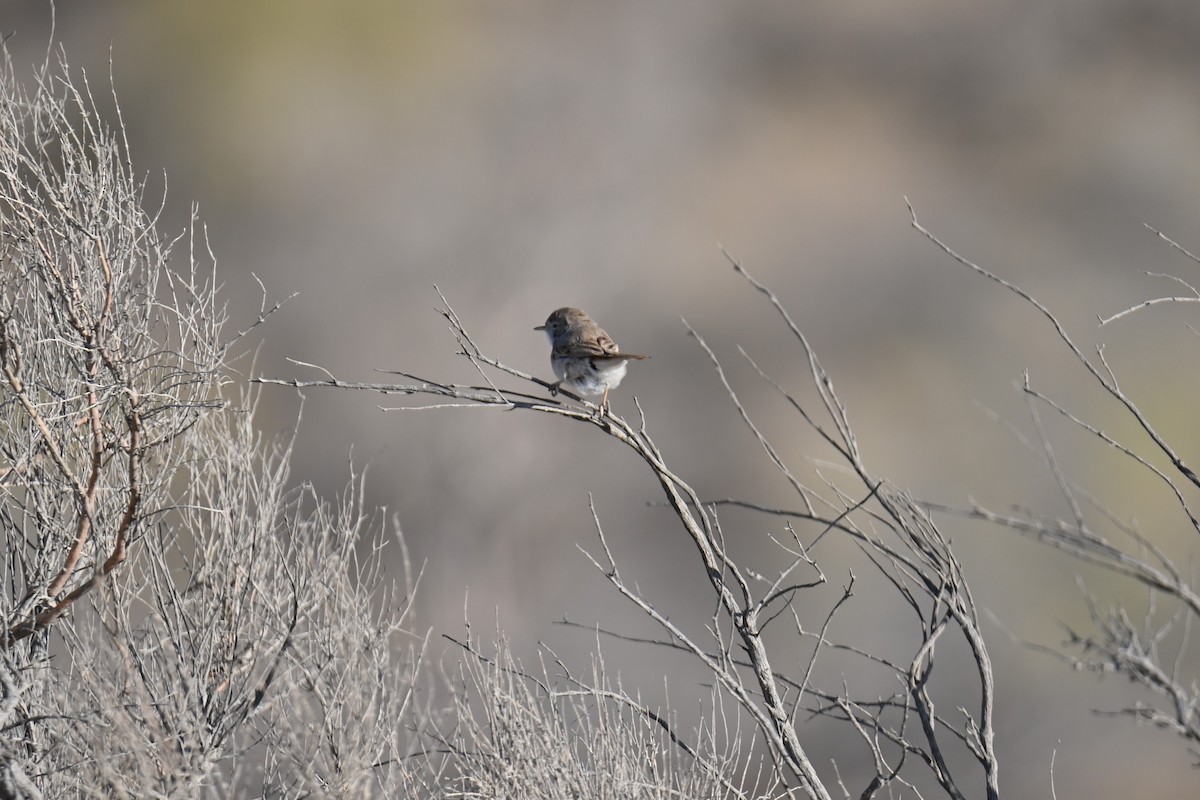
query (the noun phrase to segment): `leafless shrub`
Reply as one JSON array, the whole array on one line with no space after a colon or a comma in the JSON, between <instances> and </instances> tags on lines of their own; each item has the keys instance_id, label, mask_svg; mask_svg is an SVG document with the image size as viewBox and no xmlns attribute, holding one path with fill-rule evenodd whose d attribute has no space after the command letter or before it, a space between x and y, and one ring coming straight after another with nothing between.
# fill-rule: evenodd
<instances>
[{"instance_id":1,"label":"leafless shrub","mask_svg":"<svg viewBox=\"0 0 1200 800\"><path fill-rule=\"evenodd\" d=\"M266 784L280 797L409 797L427 778L431 764L409 758L410 734L425 726L428 699L418 698L427 639L407 633L417 580L410 572L407 552L402 552L405 595L397 596L398 586L384 575L383 527L370 522L363 512L361 490L347 493L340 506L331 508L310 495L314 511L288 525L297 553L284 563L312 565L296 594L314 599L289 653L289 685L253 727L265 746ZM365 542L372 548L363 556L357 552Z\"/></svg>"},{"instance_id":2,"label":"leafless shrub","mask_svg":"<svg viewBox=\"0 0 1200 800\"><path fill-rule=\"evenodd\" d=\"M411 695L424 650L423 639L401 641L416 581L409 572L400 588L383 574L381 549L389 527L361 507L361 487L354 480L339 503L331 504L289 476L290 443L264 439L254 428L255 393L232 391L231 353L241 334L229 335L211 257L195 229L173 241L162 240L128 156L119 115L110 127L87 79L73 77L65 61L41 69L27 93L7 58L0 70L0 411L0 526L4 539L0 650L0 797L57 797L402 796L410 784L405 742L425 710Z\"/></svg>"},{"instance_id":3,"label":"leafless shrub","mask_svg":"<svg viewBox=\"0 0 1200 800\"><path fill-rule=\"evenodd\" d=\"M144 184L135 177L118 133L107 128L86 80L78 85L43 71L33 94L27 96L7 62L0 80L0 220L0 262L4 267L0 309L0 363L6 395L0 411L4 450L5 516L10 538L6 578L12 595L3 642L8 647L48 627L125 560L131 540L140 535L146 523L170 504L170 485L180 462L175 453L184 435L207 411L218 407L225 344L219 334L223 319L211 281L194 259L186 272L165 270L173 242L162 241L143 203Z\"/></svg>"},{"instance_id":4,"label":"leafless shrub","mask_svg":"<svg viewBox=\"0 0 1200 800\"><path fill-rule=\"evenodd\" d=\"M998 797L998 765L993 744L994 685L991 664L980 628L978 614L959 562L927 512L906 493L872 474L863 461L846 412L820 362L776 297L734 262L735 269L774 307L807 362L816 398L815 410L760 370L760 375L824 442L841 469L815 469L812 482L805 482L780 458L779 451L757 427L727 379L716 355L693 329L746 427L795 492L796 508L777 510L741 500L704 500L668 466L648 433L645 415L634 425L565 393L553 399L498 387L488 370L547 388L549 384L501 364L480 349L448 303L442 311L461 350L485 379L484 386L449 385L405 375L413 384L353 384L333 378L313 381L265 381L301 387L327 387L445 398L431 408L486 406L548 414L594 427L634 451L663 491L716 601L713 616L701 631L688 631L659 611L654 600L626 581L596 519L603 554L592 561L618 592L663 630L663 637L652 644L686 653L703 665L721 692L736 701L757 733L753 739L770 753L772 775L779 780L778 797L831 798L834 789L868 798L900 788L937 787L948 797ZM875 572L898 600L894 624L906 624L911 647L901 658L885 652L879 643L846 641L836 634L835 617L852 598L855 575L850 571L844 591L828 607L819 629L806 628L799 600L810 607L826 577L815 556L833 537L847 537L861 552L861 566ZM841 786L837 775L822 775L802 741L802 719L814 715L845 723L859 736L870 768L858 787ZM778 569L764 574L730 556L719 510L722 506L737 506L782 521L774 539ZM956 715L942 713L934 668L940 643L955 638L964 645L974 674L973 701L956 700ZM860 694L845 683L822 687L816 679L816 663L836 653L884 676L891 689L881 695L873 682ZM516 753L503 750L482 761L496 774L521 774ZM798 647L808 652L799 668L785 669L776 664ZM676 731L669 744L690 757L700 749ZM484 730L493 731L503 715L497 710ZM952 682L957 684L962 665L953 661Z\"/></svg>"},{"instance_id":5,"label":"leafless shrub","mask_svg":"<svg viewBox=\"0 0 1200 800\"><path fill-rule=\"evenodd\" d=\"M1200 520L1189 493L1200 487L1200 478L1183 457L1181 448L1167 438L1123 386L1101 347L1091 357L1074 341L1063 322L1033 295L958 254L921 224L912 213L912 226L959 265L1016 295L1046 321L1066 353L1083 368L1092 388L1117 411L1099 419L1086 419L1034 385L1027 372L1020 388L1027 400L1034 433L1029 445L1056 484L1070 516L1037 513L1022 503L1017 512L1001 513L976 505L966 508L926 505L946 512L986 521L1062 551L1081 562L1099 567L1146 590L1146 612L1130 612L1121 596L1098 598L1080 583L1094 629L1087 633L1069 629L1061 648L1045 648L1079 671L1120 674L1147 690L1151 700L1103 713L1129 717L1179 735L1200 760L1200 676L1195 667L1200 654L1190 634L1200 618L1200 597L1194 585L1194 569L1177 564L1162 546L1170 531L1146 531L1138 519L1159 519L1153 509L1174 508L1176 520L1192 537L1200 533ZM1122 462L1149 476L1158 493L1135 500L1129 510L1114 508L1114 502L1129 503L1130 498L1111 499L1082 485L1063 462L1042 413L1065 422L1066 435L1096 442L1114 465ZM1101 326L1161 304L1200 302L1200 291L1182 278L1146 273L1181 285L1187 293L1150 299L1098 320ZM1159 238L1196 264L1200 259L1158 231L1151 229ZM1139 436L1130 442L1108 432L1120 427L1126 422Z\"/></svg>"},{"instance_id":6,"label":"leafless shrub","mask_svg":"<svg viewBox=\"0 0 1200 800\"><path fill-rule=\"evenodd\" d=\"M469 798L526 798L530 800L605 797L644 800L674 798L751 797L738 786L762 780L742 750L736 717L726 717L722 692L715 691L707 707L709 712L693 749L677 738L677 721L669 710L651 708L613 682L598 652L587 678L574 675L568 665L544 647L537 672L526 671L511 653L501 631L496 634L496 653L484 654L467 626L468 637L454 674L448 679L453 700L452 729L436 736L439 744L452 758L453 770L433 794ZM758 797L774 796L769 789Z\"/></svg>"},{"instance_id":7,"label":"leafless shrub","mask_svg":"<svg viewBox=\"0 0 1200 800\"><path fill-rule=\"evenodd\" d=\"M338 506L319 501L308 487L288 490L290 447L271 447L252 433L249 414L222 414L200 424L195 444L213 452L198 454L177 508L139 540L136 555L61 634L69 662L53 680L70 690L49 692L46 699L69 724L53 726L43 767L64 789L101 796L227 797L260 786L267 796L393 796L406 786L400 746L419 712L412 696L423 648L400 641L411 598L398 596L381 574L382 523L363 513L360 488L352 487ZM373 547L360 556L364 540Z\"/></svg>"}]
</instances>

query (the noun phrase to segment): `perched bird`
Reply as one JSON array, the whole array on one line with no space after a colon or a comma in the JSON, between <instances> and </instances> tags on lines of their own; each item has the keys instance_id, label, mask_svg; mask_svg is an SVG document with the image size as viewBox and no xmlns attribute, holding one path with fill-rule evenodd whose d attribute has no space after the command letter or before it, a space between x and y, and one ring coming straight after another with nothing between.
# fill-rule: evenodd
<instances>
[{"instance_id":1,"label":"perched bird","mask_svg":"<svg viewBox=\"0 0 1200 800\"><path fill-rule=\"evenodd\" d=\"M574 307L562 307L551 313L544 324L533 329L545 332L551 344L551 366L558 379L551 391L555 394L561 385L583 395L602 395L598 413L603 414L606 409L609 390L618 386L626 373L628 360L645 360L648 356L620 352L618 346L606 332L582 310Z\"/></svg>"}]
</instances>

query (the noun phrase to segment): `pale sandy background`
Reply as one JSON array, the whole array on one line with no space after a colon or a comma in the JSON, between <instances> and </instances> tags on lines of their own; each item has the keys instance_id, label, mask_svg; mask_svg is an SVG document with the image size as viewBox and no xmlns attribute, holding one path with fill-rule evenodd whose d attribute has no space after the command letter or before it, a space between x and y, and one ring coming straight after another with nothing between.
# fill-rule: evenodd
<instances>
[{"instance_id":1,"label":"pale sandy background","mask_svg":"<svg viewBox=\"0 0 1200 800\"><path fill-rule=\"evenodd\" d=\"M57 36L74 64L103 86L110 56L136 165L170 184L165 224L180 229L192 201L200 204L237 319L248 322L257 308L256 273L275 298L300 292L265 330L258 372L303 377L284 357L319 363L348 379L373 379L372 369L402 368L446 380L472 379L434 311L437 282L482 344L508 364L549 376L546 342L530 329L560 304L584 305L627 349L655 356L634 368L614 402L627 415L637 394L668 460L703 493L788 504L786 488L754 445L679 319L686 316L721 354L756 415L794 465L824 455L736 357L740 343L790 385L802 386L802 362L761 299L733 274L717 249L722 244L778 291L820 352L852 413L866 457L878 472L934 501L1023 502L1060 513L1051 480L979 404L1029 429L1014 383L1027 365L1036 381L1120 434L1134 435L1085 386L1037 316L1000 290L966 274L907 227L906 194L927 225L971 257L1028 288L1057 311L1085 344L1104 340L1126 383L1187 457L1196 451L1195 311L1185 306L1098 330L1094 318L1171 288L1139 274L1144 268L1195 277L1195 269L1142 228L1147 222L1196 249L1200 185L1200 4L1161 0L1050 0L741 3L700 0L649 2L94 2L58 0ZM595 544L586 502L589 490L626 569L678 619L702 620L709 610L703 577L638 462L594 431L542 417L491 412L380 413L373 397L317 392L306 399L295 474L331 493L343 486L349 458L369 466L369 500L395 511L424 574L421 613L440 632L458 632L467 591L472 621L485 629L499 622L527 658L540 638L583 666L589 637L553 626L562 616L645 632L576 549ZM999 677L998 742L1006 797L1049 797L1052 751L1059 798L1183 797L1195 791L1197 774L1178 739L1090 713L1135 698L1116 679L1101 683L1016 646L989 625ZM1022 636L1054 644L1061 620L1084 625L1073 563L994 529L947 521L980 603ZM1135 514L1177 556L1196 546L1177 514L1082 441L1063 436L1059 454L1124 514ZM19 66L40 60L50 25L43 1L2 0L0 22ZM678 662L610 644L609 663L652 698ZM896 622L866 594L849 635L886 636ZM264 426L286 432L299 407L293 392L269 391ZM733 518L730 532L749 553L764 552L765 522ZM823 770L834 755L853 773L845 742L805 732ZM1142 602L1136 589L1093 576L1093 588ZM682 672L671 693L686 706L694 675ZM822 604L837 594L846 570L836 562Z\"/></svg>"}]
</instances>

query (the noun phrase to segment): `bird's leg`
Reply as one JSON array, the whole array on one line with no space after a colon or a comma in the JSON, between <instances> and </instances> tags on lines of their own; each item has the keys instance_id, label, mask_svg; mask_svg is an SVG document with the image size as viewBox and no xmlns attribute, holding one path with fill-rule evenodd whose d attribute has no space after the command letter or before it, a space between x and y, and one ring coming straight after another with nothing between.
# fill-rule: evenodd
<instances>
[{"instance_id":1,"label":"bird's leg","mask_svg":"<svg viewBox=\"0 0 1200 800\"><path fill-rule=\"evenodd\" d=\"M563 381L560 380L553 383L548 386L548 389L552 397L556 397Z\"/></svg>"},{"instance_id":2,"label":"bird's leg","mask_svg":"<svg viewBox=\"0 0 1200 800\"><path fill-rule=\"evenodd\" d=\"M597 416L603 416L607 409L607 401L609 389L606 387L603 393L602 399L598 409Z\"/></svg>"}]
</instances>

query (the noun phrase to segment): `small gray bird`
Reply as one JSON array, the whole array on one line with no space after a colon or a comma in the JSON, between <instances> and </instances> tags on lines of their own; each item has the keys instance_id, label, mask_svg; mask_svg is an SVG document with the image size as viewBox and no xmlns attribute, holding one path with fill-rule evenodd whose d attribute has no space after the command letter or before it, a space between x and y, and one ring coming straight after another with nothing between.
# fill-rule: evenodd
<instances>
[{"instance_id":1,"label":"small gray bird","mask_svg":"<svg viewBox=\"0 0 1200 800\"><path fill-rule=\"evenodd\" d=\"M628 360L644 360L650 356L622 353L609 335L582 310L574 307L562 307L550 314L544 324L533 329L545 332L551 344L551 366L558 379L551 391L557 393L558 387L564 386L578 393L591 396L602 395L598 414L603 414L606 409L609 390L618 386L626 373Z\"/></svg>"}]
</instances>

